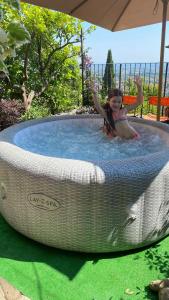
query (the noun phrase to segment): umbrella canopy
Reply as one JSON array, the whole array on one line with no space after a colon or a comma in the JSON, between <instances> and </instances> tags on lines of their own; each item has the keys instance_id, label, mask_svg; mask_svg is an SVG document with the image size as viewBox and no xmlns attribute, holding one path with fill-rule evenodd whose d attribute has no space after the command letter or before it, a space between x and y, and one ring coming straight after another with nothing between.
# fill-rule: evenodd
<instances>
[{"instance_id":1,"label":"umbrella canopy","mask_svg":"<svg viewBox=\"0 0 169 300\"><path fill-rule=\"evenodd\" d=\"M21 0L24 2L48 8L62 12L89 22L107 29L113 31L118 31L153 24L160 22L163 22L162 26L161 49L160 60L159 83L158 99L157 116L157 120L161 119L160 118L160 102L162 87L162 79L163 71L165 34L166 28L166 20L169 20L169 13L168 0L61 0Z\"/></svg>"},{"instance_id":2,"label":"umbrella canopy","mask_svg":"<svg viewBox=\"0 0 169 300\"><path fill-rule=\"evenodd\" d=\"M29 2L29 3L59 11L73 16L89 22L102 27L108 29L112 31L118 31L131 28L157 23L162 21L162 15L163 5L161 0L158 1L156 0L102 0L51 0L53 1L46 0L23 0L23 2ZM169 13L168 18L169 20Z\"/></svg>"}]
</instances>

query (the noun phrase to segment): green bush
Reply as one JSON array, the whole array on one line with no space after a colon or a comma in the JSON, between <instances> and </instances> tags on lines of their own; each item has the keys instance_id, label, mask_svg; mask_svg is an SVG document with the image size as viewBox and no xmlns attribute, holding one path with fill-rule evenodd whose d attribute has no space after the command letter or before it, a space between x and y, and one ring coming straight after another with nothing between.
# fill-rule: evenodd
<instances>
[{"instance_id":1,"label":"green bush","mask_svg":"<svg viewBox=\"0 0 169 300\"><path fill-rule=\"evenodd\" d=\"M21 120L24 121L32 119L36 119L45 117L50 116L50 113L48 108L36 103L35 104L33 103L29 111L25 112L21 117Z\"/></svg>"},{"instance_id":2,"label":"green bush","mask_svg":"<svg viewBox=\"0 0 169 300\"><path fill-rule=\"evenodd\" d=\"M47 93L41 99L45 106L49 108L49 113L54 114L62 112L69 111L75 108L81 104L82 98L81 94L81 90L79 90L78 86L76 87L69 85L65 82L66 83L60 83L59 82L57 86L52 86L49 88Z\"/></svg>"}]
</instances>

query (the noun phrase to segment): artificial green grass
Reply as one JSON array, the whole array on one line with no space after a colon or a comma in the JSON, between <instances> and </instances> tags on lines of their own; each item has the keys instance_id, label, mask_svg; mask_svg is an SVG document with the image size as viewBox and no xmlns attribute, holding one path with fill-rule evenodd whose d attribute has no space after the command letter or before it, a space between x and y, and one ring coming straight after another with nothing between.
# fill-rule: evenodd
<instances>
[{"instance_id":1,"label":"artificial green grass","mask_svg":"<svg viewBox=\"0 0 169 300\"><path fill-rule=\"evenodd\" d=\"M32 300L128 300L136 299L139 300L147 299L158 300L157 294L150 291L148 287L149 282L155 279L169 277L169 253L167 252L169 248L169 237L164 239L157 244L140 250L113 254L82 254L59 250L42 245L27 238L18 233L7 224L4 219L0 215L0 276L7 280Z\"/></svg>"}]
</instances>

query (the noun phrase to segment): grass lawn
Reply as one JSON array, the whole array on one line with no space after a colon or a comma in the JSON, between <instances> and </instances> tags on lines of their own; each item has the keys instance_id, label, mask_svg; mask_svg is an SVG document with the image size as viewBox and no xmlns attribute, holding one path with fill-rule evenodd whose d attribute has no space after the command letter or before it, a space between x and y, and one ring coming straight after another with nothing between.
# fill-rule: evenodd
<instances>
[{"instance_id":1,"label":"grass lawn","mask_svg":"<svg viewBox=\"0 0 169 300\"><path fill-rule=\"evenodd\" d=\"M158 300L157 294L150 291L148 287L149 282L155 279L169 277L169 252L167 252L169 248L169 237L164 239L150 247L133 251L113 254L82 254L59 250L42 245L29 239L18 233L8 225L4 219L0 215L0 276L7 280L32 300L128 300L136 299L139 300L147 299Z\"/></svg>"}]
</instances>

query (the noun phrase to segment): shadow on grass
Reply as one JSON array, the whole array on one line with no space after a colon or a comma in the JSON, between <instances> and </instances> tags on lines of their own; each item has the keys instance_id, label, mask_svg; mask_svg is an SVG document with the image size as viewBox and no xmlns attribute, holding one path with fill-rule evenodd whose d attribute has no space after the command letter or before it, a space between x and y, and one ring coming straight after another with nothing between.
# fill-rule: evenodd
<instances>
[{"instance_id":1,"label":"shadow on grass","mask_svg":"<svg viewBox=\"0 0 169 300\"><path fill-rule=\"evenodd\" d=\"M144 288L144 294L142 298L140 299L147 300L158 300L158 293L151 291L149 287L148 286Z\"/></svg>"},{"instance_id":2,"label":"shadow on grass","mask_svg":"<svg viewBox=\"0 0 169 300\"><path fill-rule=\"evenodd\" d=\"M131 296L129 296L128 300L134 299L143 300L158 300L158 296L157 293L152 293L147 286L146 288L143 288L145 289L141 291L140 289L140 292L138 287L138 293L137 291L136 296L134 294L131 299ZM104 300L115 300L113 296L111 297ZM117 300L126 300L126 296L125 298L123 297L121 297ZM93 298L90 300L97 300L97 298ZM137 298L134 297L136 297L137 295Z\"/></svg>"},{"instance_id":3,"label":"shadow on grass","mask_svg":"<svg viewBox=\"0 0 169 300\"><path fill-rule=\"evenodd\" d=\"M137 253L141 250L149 249L149 247L145 247L141 249L136 249L136 250L114 253L93 254L83 253L74 252L61 250L43 245L30 239L15 231L12 227L8 225L2 216L0 214L0 233L1 237L0 250L0 257L15 260L29 262L43 262L67 276L71 280L75 277L84 264L88 261L91 261L94 265L101 259L106 259L115 258L132 254ZM153 248L156 249L151 251L147 250L146 259L151 266L151 261L154 266L158 263L157 262L158 253L156 251L157 248ZM162 265L164 257L161 261L161 270L166 274L168 269ZM165 259L166 262L166 256Z\"/></svg>"},{"instance_id":4,"label":"shadow on grass","mask_svg":"<svg viewBox=\"0 0 169 300\"><path fill-rule=\"evenodd\" d=\"M158 244L153 247L149 248L151 249L146 250L145 255L145 260L146 260L148 265L150 269L154 269L160 272L163 277L165 278L169 277L169 253L166 251L162 253L161 252L159 249L160 246Z\"/></svg>"},{"instance_id":5,"label":"shadow on grass","mask_svg":"<svg viewBox=\"0 0 169 300\"><path fill-rule=\"evenodd\" d=\"M160 249L160 245L158 244L155 245L145 251L145 259L150 270L154 270L158 271L161 275L160 274L160 278L155 278L158 279L169 278L169 253L166 251L162 253L162 252ZM158 293L156 293L150 290L151 289L147 286L144 290L144 295L142 299L143 299L150 300L148 299L154 300L158 299ZM138 257L134 258L137 259L137 258Z\"/></svg>"},{"instance_id":6,"label":"shadow on grass","mask_svg":"<svg viewBox=\"0 0 169 300\"><path fill-rule=\"evenodd\" d=\"M155 278L157 279L161 279L169 277L169 263L168 265L169 257L169 253L166 251L162 253L161 248L159 242L157 243L152 244L151 246L143 248L144 252L144 259L146 262L150 270L155 270L159 272L157 273L161 273L161 274L160 278ZM141 298L139 298L139 300L142 299L149 300L158 300L158 294L157 292L153 292L149 287L150 286L147 286L143 289L139 289L141 288L137 287L137 291L136 295L140 295ZM140 255L138 252L133 258L133 260L137 260L136 261L140 259ZM161 241L167 237L164 237L164 238L159 241Z\"/></svg>"},{"instance_id":7,"label":"shadow on grass","mask_svg":"<svg viewBox=\"0 0 169 300\"><path fill-rule=\"evenodd\" d=\"M60 250L50 247L43 245L24 236L16 231L10 226L6 222L0 214L0 234L1 238L0 247L0 257L15 260L29 262L42 262L61 272L67 276L70 280L73 279L85 262L84 258L78 253Z\"/></svg>"}]
</instances>

